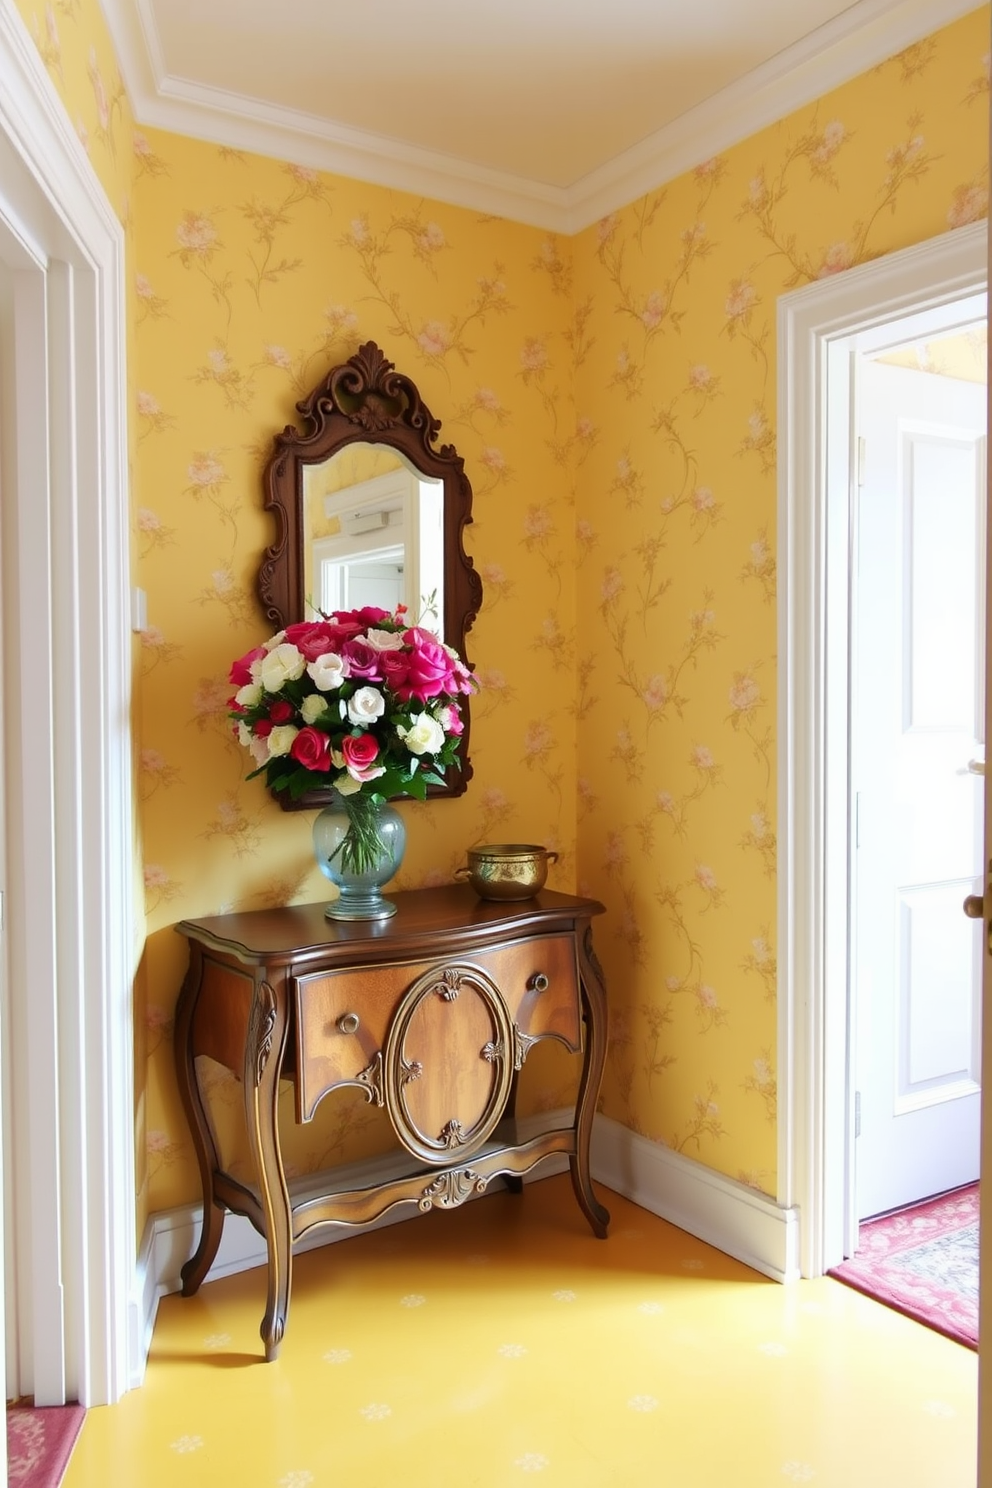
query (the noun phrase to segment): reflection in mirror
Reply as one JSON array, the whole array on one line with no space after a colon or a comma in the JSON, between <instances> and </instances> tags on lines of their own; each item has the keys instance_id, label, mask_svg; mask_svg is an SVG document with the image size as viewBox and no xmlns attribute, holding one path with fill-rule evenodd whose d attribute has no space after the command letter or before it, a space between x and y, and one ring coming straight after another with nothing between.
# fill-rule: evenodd
<instances>
[{"instance_id":1,"label":"reflection in mirror","mask_svg":"<svg viewBox=\"0 0 992 1488\"><path fill-rule=\"evenodd\" d=\"M308 614L373 605L393 612L403 603L412 622L444 633L444 491L442 481L426 478L387 447L358 443L320 465L304 468L304 560Z\"/></svg>"},{"instance_id":2,"label":"reflection in mirror","mask_svg":"<svg viewBox=\"0 0 992 1488\"><path fill-rule=\"evenodd\" d=\"M402 602L410 618L436 633L471 667L464 642L481 606L483 585L463 546L463 529L471 522L472 494L461 457L451 444L436 445L441 425L424 403L413 380L396 370L374 343L367 342L346 362L337 366L296 406L305 427L288 426L276 436L264 476L265 506L275 516L276 539L262 556L256 585L264 613L275 629L336 610L372 605L392 611ZM461 795L473 773L469 757L470 699L461 703L463 729L460 771L451 770L444 786L429 786L429 796ZM311 808L330 800L330 789L312 791L295 803L279 797L285 809Z\"/></svg>"}]
</instances>

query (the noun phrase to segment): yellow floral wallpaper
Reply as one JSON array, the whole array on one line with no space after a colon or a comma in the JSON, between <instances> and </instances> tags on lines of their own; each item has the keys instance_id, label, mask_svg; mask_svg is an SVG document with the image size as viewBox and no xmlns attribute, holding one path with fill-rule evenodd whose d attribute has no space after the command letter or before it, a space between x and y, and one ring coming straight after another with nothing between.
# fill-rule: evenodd
<instances>
[{"instance_id":1,"label":"yellow floral wallpaper","mask_svg":"<svg viewBox=\"0 0 992 1488\"><path fill-rule=\"evenodd\" d=\"M250 761L232 736L226 715L229 663L268 633L253 594L258 559L274 531L261 505L261 471L275 433L294 417L294 403L333 365L372 337L414 381L465 460L474 491L475 521L466 538L484 580L485 604L468 646L484 687L473 708L471 789L459 800L403 805L410 837L398 888L450 880L469 843L524 835L560 852L557 883L575 882L574 507L577 471L596 438L591 420L576 417L572 397L573 324L563 248L530 229L281 163L150 131L137 137L135 281L138 301L134 398L138 448L135 489L141 582L148 595L149 627L143 638L140 774L149 932L146 961L148 1016L162 1040L150 1051L147 1096L151 1208L192 1198L197 1179L173 1080L169 1031L186 945L169 927L182 917L325 897L310 845L311 813L283 813L257 781L244 781ZM343 1093L325 1103L311 1126L285 1131L289 1167L304 1172L390 1144L380 1113ZM548 1049L529 1071L531 1103L556 1105L571 1093L572 1069ZM217 1112L239 1099L236 1085L214 1070L211 1082Z\"/></svg>"},{"instance_id":2,"label":"yellow floral wallpaper","mask_svg":"<svg viewBox=\"0 0 992 1488\"><path fill-rule=\"evenodd\" d=\"M775 711L776 707L776 301L784 291L985 216L988 198L989 21L981 10L583 232L573 243L576 314L585 306L589 352L576 368L576 402L594 411L601 434L580 481L577 528L580 624L577 679L580 887L606 901L611 913L599 946L611 991L613 1033L603 1109L628 1127L772 1194L776 1181Z\"/></svg>"},{"instance_id":3,"label":"yellow floral wallpaper","mask_svg":"<svg viewBox=\"0 0 992 1488\"><path fill-rule=\"evenodd\" d=\"M171 927L181 917L322 897L309 843L311 815L275 809L226 728L229 661L267 634L252 593L258 555L272 534L261 508L260 474L274 433L294 417L294 404L329 368L370 337L415 381L464 459L475 493L475 523L466 538L485 585L485 605L468 643L484 689L473 704L473 784L462 799L403 807L410 837L402 887L448 880L470 842L526 836L561 853L552 885L595 894L608 907L596 933L610 988L613 1027L603 1109L632 1129L770 1193L775 1189L775 309L782 291L986 215L988 190L988 11L984 8L569 240L490 217L133 125L97 0L16 1L128 235L134 542L150 623L141 640L136 727L148 942L137 984L139 1217L197 1196L197 1176L172 1074L171 1025L186 949ZM301 1172L389 1145L376 1112L345 1094L298 1131L286 1120L288 1166ZM573 1089L572 1060L545 1045L527 1063L529 1106L560 1105ZM221 1142L232 1143L237 1084L217 1067L203 1069Z\"/></svg>"},{"instance_id":4,"label":"yellow floral wallpaper","mask_svg":"<svg viewBox=\"0 0 992 1488\"><path fill-rule=\"evenodd\" d=\"M872 360L984 385L987 380L988 343L987 323L984 322L952 335L918 343L879 355Z\"/></svg>"}]
</instances>

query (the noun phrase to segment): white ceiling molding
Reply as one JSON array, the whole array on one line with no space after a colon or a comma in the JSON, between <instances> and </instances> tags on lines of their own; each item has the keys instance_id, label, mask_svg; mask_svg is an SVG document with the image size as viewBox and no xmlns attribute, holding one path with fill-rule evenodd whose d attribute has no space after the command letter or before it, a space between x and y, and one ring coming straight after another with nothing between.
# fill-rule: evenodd
<instances>
[{"instance_id":1,"label":"white ceiling molding","mask_svg":"<svg viewBox=\"0 0 992 1488\"><path fill-rule=\"evenodd\" d=\"M573 184L568 190L569 231L576 232L762 130L978 7L968 0L862 0L847 11L637 145Z\"/></svg>"},{"instance_id":2,"label":"white ceiling molding","mask_svg":"<svg viewBox=\"0 0 992 1488\"><path fill-rule=\"evenodd\" d=\"M137 123L322 170L568 235L573 234L816 99L910 45L979 7L971 0L860 0L845 12L636 145L565 188L503 172L391 138L166 74L149 0L100 0L116 50Z\"/></svg>"}]
</instances>

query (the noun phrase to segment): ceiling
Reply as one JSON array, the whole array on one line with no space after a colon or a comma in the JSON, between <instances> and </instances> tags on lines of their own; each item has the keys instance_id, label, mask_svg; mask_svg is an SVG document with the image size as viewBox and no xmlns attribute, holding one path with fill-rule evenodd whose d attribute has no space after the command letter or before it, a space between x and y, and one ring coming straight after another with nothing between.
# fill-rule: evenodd
<instances>
[{"instance_id":1,"label":"ceiling","mask_svg":"<svg viewBox=\"0 0 992 1488\"><path fill-rule=\"evenodd\" d=\"M688 0L421 0L366 0L360 5L318 0L102 0L138 123L162 127L569 232L583 226L974 8L975 0Z\"/></svg>"}]
</instances>

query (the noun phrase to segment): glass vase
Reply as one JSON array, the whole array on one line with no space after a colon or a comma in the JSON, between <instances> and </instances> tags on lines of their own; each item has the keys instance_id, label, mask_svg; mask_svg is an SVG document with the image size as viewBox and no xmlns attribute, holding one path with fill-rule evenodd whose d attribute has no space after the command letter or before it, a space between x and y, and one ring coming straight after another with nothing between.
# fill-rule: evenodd
<instances>
[{"instance_id":1,"label":"glass vase","mask_svg":"<svg viewBox=\"0 0 992 1488\"><path fill-rule=\"evenodd\" d=\"M382 896L382 888L399 870L405 847L405 826L399 812L387 804L378 804L364 796L336 797L332 803L320 811L313 824L313 841L316 860L322 872L339 890L339 897L326 905L325 917L344 920L382 919L396 914L396 905Z\"/></svg>"}]
</instances>

